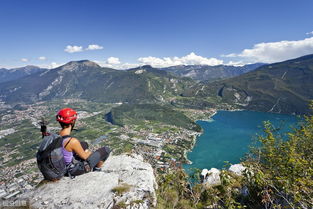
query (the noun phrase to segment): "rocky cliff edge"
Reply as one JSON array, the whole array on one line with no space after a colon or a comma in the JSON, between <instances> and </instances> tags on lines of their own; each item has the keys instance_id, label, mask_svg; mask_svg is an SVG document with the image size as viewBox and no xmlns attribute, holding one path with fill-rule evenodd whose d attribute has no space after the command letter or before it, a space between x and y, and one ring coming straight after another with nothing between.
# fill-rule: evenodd
<instances>
[{"instance_id":1,"label":"rocky cliff edge","mask_svg":"<svg viewBox=\"0 0 313 209\"><path fill-rule=\"evenodd\" d=\"M50 182L42 185L33 191L25 195L29 202L31 208L87 208L125 208L134 209L132 208L142 209L149 208L156 205L156 197L155 190L157 187L153 170L150 164L143 162L143 158L138 155L120 155L118 156L112 156L108 158L103 167L101 172L93 172L82 175L72 179L65 177L56 182Z\"/></svg>"}]
</instances>

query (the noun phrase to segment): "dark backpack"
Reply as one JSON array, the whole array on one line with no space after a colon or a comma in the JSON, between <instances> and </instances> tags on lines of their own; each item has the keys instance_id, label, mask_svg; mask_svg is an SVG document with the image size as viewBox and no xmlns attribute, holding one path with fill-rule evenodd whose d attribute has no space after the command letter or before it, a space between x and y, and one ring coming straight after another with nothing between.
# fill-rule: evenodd
<instances>
[{"instance_id":1,"label":"dark backpack","mask_svg":"<svg viewBox=\"0 0 313 209\"><path fill-rule=\"evenodd\" d=\"M62 145L64 137L61 136L57 134L52 134L44 137L36 155L37 160L37 164L39 169L43 175L45 179L50 180L57 180L63 177L67 172L67 168L65 163L63 154L62 149Z\"/></svg>"}]
</instances>

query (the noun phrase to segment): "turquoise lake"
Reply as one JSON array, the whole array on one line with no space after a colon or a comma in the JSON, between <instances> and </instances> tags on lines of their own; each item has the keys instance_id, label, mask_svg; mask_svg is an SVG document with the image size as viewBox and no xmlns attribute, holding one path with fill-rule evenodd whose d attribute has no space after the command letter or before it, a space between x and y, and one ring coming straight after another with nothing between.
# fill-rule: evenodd
<instances>
[{"instance_id":1,"label":"turquoise lake","mask_svg":"<svg viewBox=\"0 0 313 209\"><path fill-rule=\"evenodd\" d=\"M255 142L257 134L262 136L263 132L263 121L269 121L273 124L275 128L279 128L281 135L291 130L291 126L295 126L300 119L298 117L290 115L248 111L218 111L218 113L214 115L210 121L197 121L204 131L203 134L198 137L195 145L192 151L188 153L187 157L193 164L186 164L183 166L189 174L191 172L189 168L197 168L201 169L205 168L209 169L213 167L221 169L225 164L225 160L233 164L239 163L241 158L249 151L249 146Z\"/></svg>"}]
</instances>

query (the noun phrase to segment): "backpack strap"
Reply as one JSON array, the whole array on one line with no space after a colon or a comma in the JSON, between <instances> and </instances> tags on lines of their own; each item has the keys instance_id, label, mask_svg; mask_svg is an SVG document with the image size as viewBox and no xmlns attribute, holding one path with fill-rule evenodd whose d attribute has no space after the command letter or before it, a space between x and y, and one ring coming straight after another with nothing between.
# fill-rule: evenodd
<instances>
[{"instance_id":1,"label":"backpack strap","mask_svg":"<svg viewBox=\"0 0 313 209\"><path fill-rule=\"evenodd\" d=\"M64 147L65 149L66 147L69 143L71 141L72 137L69 138L71 139L69 139Z\"/></svg>"},{"instance_id":2,"label":"backpack strap","mask_svg":"<svg viewBox=\"0 0 313 209\"><path fill-rule=\"evenodd\" d=\"M63 146L63 141L68 138L70 138L67 142L65 146L62 147L66 148L67 144L68 145L72 138L70 135L65 135L63 136L62 137L62 144Z\"/></svg>"}]
</instances>

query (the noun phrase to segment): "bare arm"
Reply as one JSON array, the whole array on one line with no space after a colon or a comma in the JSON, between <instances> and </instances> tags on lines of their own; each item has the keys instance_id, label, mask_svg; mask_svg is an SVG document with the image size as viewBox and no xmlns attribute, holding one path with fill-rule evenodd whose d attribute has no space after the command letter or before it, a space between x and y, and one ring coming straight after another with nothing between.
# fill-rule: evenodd
<instances>
[{"instance_id":1,"label":"bare arm","mask_svg":"<svg viewBox=\"0 0 313 209\"><path fill-rule=\"evenodd\" d=\"M81 159L86 160L91 154L92 153L88 150L84 150L81 145L79 141L79 140L75 139L77 138L72 138L68 145L66 149L69 151L72 151L76 153Z\"/></svg>"}]
</instances>

